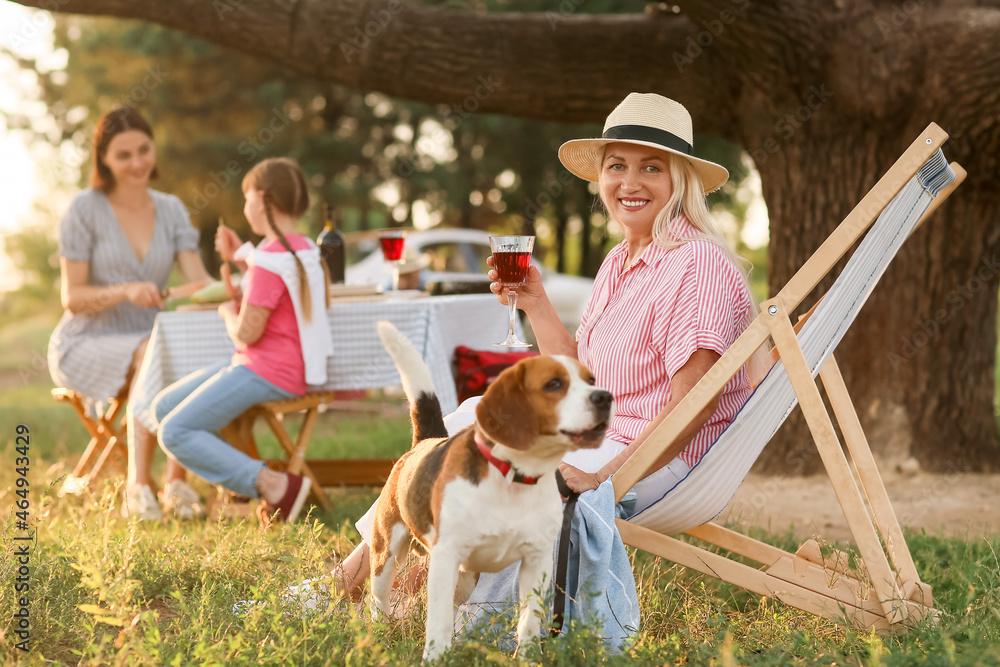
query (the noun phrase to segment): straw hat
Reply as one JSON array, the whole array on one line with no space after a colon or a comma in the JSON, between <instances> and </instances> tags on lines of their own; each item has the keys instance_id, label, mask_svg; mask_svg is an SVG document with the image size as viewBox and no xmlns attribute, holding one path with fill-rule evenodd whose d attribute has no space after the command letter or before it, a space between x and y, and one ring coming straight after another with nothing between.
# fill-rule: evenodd
<instances>
[{"instance_id":1,"label":"straw hat","mask_svg":"<svg viewBox=\"0 0 1000 667\"><path fill-rule=\"evenodd\" d=\"M631 93L615 108L607 118L601 138L571 140L561 146L558 153L560 161L572 173L588 181L597 182L606 145L615 141L651 147L677 155L687 160L701 179L705 194L715 191L728 180L728 171L719 164L693 157L693 135L691 118L684 106L675 101L657 94L647 93Z\"/></svg>"}]
</instances>

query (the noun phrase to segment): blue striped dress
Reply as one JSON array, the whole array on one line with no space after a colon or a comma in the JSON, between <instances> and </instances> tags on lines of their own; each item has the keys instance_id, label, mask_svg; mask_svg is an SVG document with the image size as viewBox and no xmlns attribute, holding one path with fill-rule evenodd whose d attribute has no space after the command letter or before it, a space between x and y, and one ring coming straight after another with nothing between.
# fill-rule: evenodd
<instances>
[{"instance_id":1,"label":"blue striped dress","mask_svg":"<svg viewBox=\"0 0 1000 667\"><path fill-rule=\"evenodd\" d=\"M153 239L146 257L140 263L129 243L105 194L100 189L90 188L75 196L59 224L58 237L59 255L69 260L89 263L89 285L104 286L136 281L153 282L162 290L166 284L179 251L198 249L198 232L193 228L186 208L177 197L149 189L156 210ZM66 311L51 336L48 349L48 364L54 384L71 389L97 403L117 395L125 383L134 350L151 332L158 308L140 308L128 300L98 312L76 314Z\"/></svg>"}]
</instances>

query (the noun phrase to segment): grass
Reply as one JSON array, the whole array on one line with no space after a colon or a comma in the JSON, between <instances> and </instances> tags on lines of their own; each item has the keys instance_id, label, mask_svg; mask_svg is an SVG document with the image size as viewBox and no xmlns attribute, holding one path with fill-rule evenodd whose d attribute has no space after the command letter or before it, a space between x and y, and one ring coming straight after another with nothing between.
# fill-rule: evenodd
<instances>
[{"instance_id":1,"label":"grass","mask_svg":"<svg viewBox=\"0 0 1000 667\"><path fill-rule=\"evenodd\" d=\"M48 379L46 353L49 337L62 313L49 310L36 313L29 317L7 322L0 329L0 374L16 376L21 383Z\"/></svg>"},{"instance_id":2,"label":"grass","mask_svg":"<svg viewBox=\"0 0 1000 667\"><path fill-rule=\"evenodd\" d=\"M10 629L0 631L0 650L5 662L103 664L214 664L409 665L419 662L423 638L423 609L406 621L374 622L351 605L308 619L285 617L279 599L285 587L328 570L331 562L349 552L358 539L350 523L375 498L372 490L336 491L336 510L313 514L307 522L262 534L252 522L168 521L161 524L130 523L117 517L118 496L109 482L94 497L55 499L51 492L55 477L41 445L32 451L32 516L39 534L31 576L31 653L16 652ZM1000 539L946 539L912 532L907 538L924 579L933 586L937 606L945 613L938 625L922 625L904 636L884 637L856 632L643 554L633 556L643 612L643 626L634 646L623 656L610 656L587 627L546 644L533 658L542 665L622 664L875 665L949 664L1000 665L1000 568L996 553ZM442 663L459 665L512 664L516 661L479 638L459 642ZM0 613L11 619L16 566L10 556L0 563ZM15 500L13 465L0 467L0 506L12 507ZM248 598L270 602L242 619L231 614L232 604ZM4 519L0 539L10 546L15 535L12 512ZM762 538L785 549L796 547L791 534ZM8 441L1 454L12 463L16 453Z\"/></svg>"},{"instance_id":3,"label":"grass","mask_svg":"<svg viewBox=\"0 0 1000 667\"><path fill-rule=\"evenodd\" d=\"M90 497L55 499L52 486L65 471L66 442L52 437L61 427L48 419L68 410L46 405L44 393L27 392L29 403L18 419L31 428L31 516L38 533L31 574L31 653L17 652L11 625L0 629L0 654L6 664L224 664L407 665L419 663L423 639L423 606L418 604L416 616L406 621L372 622L364 611L348 605L308 619L285 617L279 598L286 587L325 572L358 542L353 523L376 497L377 489L333 489L334 510L313 512L306 522L263 534L251 521L166 521L160 524L130 523L118 517L118 487L108 481ZM529 655L542 665L628 664L761 665L1000 665L1000 537L953 539L910 533L907 538L922 577L932 586L942 621L894 638L856 632L641 553L633 555L643 614L643 627L633 647L623 656L610 656L590 628L580 628ZM339 435L324 439L325 455L340 456L363 450L381 437L397 438L394 447L406 447L406 418L398 413L382 419L322 417L319 422ZM469 665L512 664L516 661L481 637L458 642L442 664ZM8 508L0 532L4 544L15 545L16 473L12 464L0 466L0 507ZM13 618L16 564L10 555L0 563L0 614ZM0 436L0 460L15 462L14 420L3 420L8 431ZM247 598L269 602L242 619L231 613L233 603ZM790 535L758 535L763 540L793 551L798 542ZM209 486L195 482L196 490L207 496Z\"/></svg>"},{"instance_id":4,"label":"grass","mask_svg":"<svg viewBox=\"0 0 1000 667\"><path fill-rule=\"evenodd\" d=\"M128 523L118 517L119 494L111 482L85 498L55 498L52 487L82 449L87 436L70 409L51 401L45 367L31 362L44 357L45 314L0 332L0 453L0 508L5 508L0 536L10 553L0 563L0 614L10 620L16 607L14 546L16 487L14 427L21 422L31 429L31 517L39 536L31 561L31 653L17 651L13 624L0 625L0 656L5 664L196 664L409 665L419 663L423 640L423 608L406 621L374 622L352 605L307 619L284 616L279 599L285 587L325 572L358 542L353 523L377 496L377 489L333 489L334 510L313 512L307 521L264 534L250 521L169 521L154 525ZM1000 665L1000 536L971 536L963 540L909 532L906 537L921 575L932 587L942 621L893 637L859 633L638 552L632 557L643 611L642 630L626 655L610 656L590 628L580 628L529 655L537 664L706 665ZM317 457L391 456L406 449L409 437L406 417L393 411L378 417L325 415L319 420L309 455ZM459 665L503 665L517 662L481 637L459 641L441 663ZM247 598L269 602L242 619L231 614L232 603ZM782 548L794 549L798 542L790 535L755 535ZM277 444L262 430L258 432L262 454L277 450ZM194 486L205 497L211 489L197 481Z\"/></svg>"}]
</instances>

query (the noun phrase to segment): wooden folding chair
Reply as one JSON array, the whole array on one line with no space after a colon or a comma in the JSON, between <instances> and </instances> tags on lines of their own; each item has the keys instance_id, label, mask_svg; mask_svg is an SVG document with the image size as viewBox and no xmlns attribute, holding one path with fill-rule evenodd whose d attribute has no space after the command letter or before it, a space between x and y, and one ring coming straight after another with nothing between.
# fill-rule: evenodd
<instances>
[{"instance_id":1,"label":"wooden folding chair","mask_svg":"<svg viewBox=\"0 0 1000 667\"><path fill-rule=\"evenodd\" d=\"M253 426L258 418L263 418L287 456L286 461L268 460L270 466L308 477L312 482L312 492L315 502L325 509L332 509L328 495L323 491L323 486L356 485L381 485L386 481L394 463L394 459L306 459L306 453L320 407L335 402L337 391L316 391L291 399L261 403L248 409L221 432L222 437L232 445L256 458L260 457L253 434ZM293 441L285 427L285 416L290 413L305 411L297 438Z\"/></svg>"},{"instance_id":2,"label":"wooden folding chair","mask_svg":"<svg viewBox=\"0 0 1000 667\"><path fill-rule=\"evenodd\" d=\"M59 497L69 494L79 494L105 470L105 466L110 461L118 474L125 474L128 460L125 420L122 414L127 398L127 388L117 397L110 399L106 408L93 417L87 414L84 397L76 392L65 388L52 389L51 395L58 401L70 404L92 438L71 474L66 477L58 492Z\"/></svg>"},{"instance_id":3,"label":"wooden folding chair","mask_svg":"<svg viewBox=\"0 0 1000 667\"><path fill-rule=\"evenodd\" d=\"M676 441L686 424L699 414L769 337L774 342L777 360L733 421L686 478L669 490L659 502L617 525L625 543L814 614L865 629L892 631L907 627L922 618L936 617L930 587L920 579L832 352L903 241L963 179L966 172L956 164L948 165L939 149L948 135L933 122L774 298L764 302L759 316L612 478L618 501L663 454L672 459L682 448ZM801 407L860 554L855 568L850 565L847 554L836 550L824 556L817 541L809 540L792 554L711 522L724 508L764 446L797 403ZM794 327L788 315L864 234L861 244L824 298ZM667 535L682 532L761 564L761 568L752 567ZM856 481L814 377L819 374L858 474Z\"/></svg>"},{"instance_id":4,"label":"wooden folding chair","mask_svg":"<svg viewBox=\"0 0 1000 667\"><path fill-rule=\"evenodd\" d=\"M309 392L300 397L257 404L244 412L219 434L232 445L246 452L255 459L260 457L253 434L253 426L258 417L263 417L288 458L284 461L272 460L268 462L272 467L308 477L312 483L311 494L315 502L325 509L333 508L317 477L306 462L305 456L318 412L319 407L333 400L334 392L330 391ZM285 414L305 411L297 439L293 441L285 428L284 421Z\"/></svg>"}]
</instances>

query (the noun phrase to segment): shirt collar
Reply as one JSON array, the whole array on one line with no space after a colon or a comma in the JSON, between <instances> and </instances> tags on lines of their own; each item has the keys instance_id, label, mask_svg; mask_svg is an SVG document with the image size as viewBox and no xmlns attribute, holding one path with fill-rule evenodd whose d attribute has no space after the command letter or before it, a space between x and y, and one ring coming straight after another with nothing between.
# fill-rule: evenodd
<instances>
[{"instance_id":1,"label":"shirt collar","mask_svg":"<svg viewBox=\"0 0 1000 667\"><path fill-rule=\"evenodd\" d=\"M645 248L640 256L632 266L640 264L655 267L670 253L654 240ZM681 215L671 220L668 227L670 236L676 238L682 238L692 236L696 231L687 221L685 217ZM620 274L628 253L628 241L624 240L609 253L609 258L613 258Z\"/></svg>"},{"instance_id":2,"label":"shirt collar","mask_svg":"<svg viewBox=\"0 0 1000 667\"><path fill-rule=\"evenodd\" d=\"M687 219L682 213L671 220L668 224L667 233L675 242L679 240L694 237L699 235L698 231ZM654 241L649 244L638 260L649 266L655 267L659 264L668 256L670 251L664 248Z\"/></svg>"}]
</instances>

